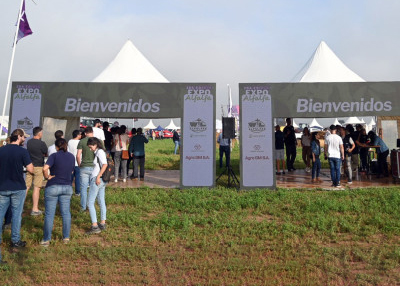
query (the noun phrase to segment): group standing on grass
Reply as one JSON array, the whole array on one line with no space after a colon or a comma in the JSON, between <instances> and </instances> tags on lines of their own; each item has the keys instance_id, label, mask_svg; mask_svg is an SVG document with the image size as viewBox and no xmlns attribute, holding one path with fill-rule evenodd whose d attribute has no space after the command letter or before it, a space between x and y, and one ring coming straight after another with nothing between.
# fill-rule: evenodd
<instances>
[{"instance_id":1,"label":"group standing on grass","mask_svg":"<svg viewBox=\"0 0 400 286\"><path fill-rule=\"evenodd\" d=\"M127 161L122 153L126 151L133 160L134 170L131 178L143 180L145 172L145 149L144 144L149 142L139 127L130 140L123 126L117 128L112 136L107 123L102 124L106 130L102 131L100 120L95 120L95 127L86 127L83 133L79 130L72 131L72 139L68 142L64 139L64 132L58 129L55 133L55 143L49 147L42 141L43 131L41 127L33 127L33 138L27 141L26 148L23 148L26 138L30 137L21 129L15 129L7 140L8 144L0 149L0 245L3 229L11 228L11 247L16 248L26 247L26 242L21 240L20 234L22 213L26 195L33 184L31 216L39 216L43 214L39 207L40 190L43 186L43 179L46 180L44 195L44 202L45 208L44 215L43 238L39 245L46 247L50 245L55 214L58 203L62 220L62 228L63 242L68 243L70 239L71 219L70 205L73 192L72 184L75 180L75 195L80 197L81 212L89 211L91 226L87 234L94 234L106 229L106 216L105 189L107 182L102 177L108 166L107 156L114 150L114 160L122 165L122 178L125 183L128 170L125 165ZM100 207L100 220L98 223L95 205L96 198ZM6 263L2 258L0 248L0 264ZM115 178L117 182L119 174L116 170ZM111 145L108 140L112 140Z\"/></svg>"},{"instance_id":2,"label":"group standing on grass","mask_svg":"<svg viewBox=\"0 0 400 286\"><path fill-rule=\"evenodd\" d=\"M352 125L347 125L345 128L339 125L331 125L329 129L325 133L325 138L324 148L321 148L320 141L322 135L317 132L310 133L306 126L301 137L302 156L306 172L311 172L311 183L320 182L320 173L321 165L320 156L323 151L329 163L332 187L341 187L341 176L342 172L347 178L347 184L352 184L353 172L357 171L366 172L369 168L367 160L368 150L371 146L376 149L378 160L377 177L388 176L388 170L387 157L389 153L389 149L382 139L371 130L367 135L364 128L358 123L355 131ZM291 119L287 118L285 127L282 133L280 125L275 125L275 143L276 175L285 174L284 148L286 147L286 165L289 172L295 170L294 165L296 154L297 141Z\"/></svg>"}]
</instances>

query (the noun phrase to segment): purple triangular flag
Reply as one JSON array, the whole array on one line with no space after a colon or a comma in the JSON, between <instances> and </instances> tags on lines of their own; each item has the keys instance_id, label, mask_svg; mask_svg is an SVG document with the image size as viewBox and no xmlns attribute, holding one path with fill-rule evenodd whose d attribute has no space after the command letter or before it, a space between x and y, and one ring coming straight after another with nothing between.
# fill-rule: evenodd
<instances>
[{"instance_id":1,"label":"purple triangular flag","mask_svg":"<svg viewBox=\"0 0 400 286\"><path fill-rule=\"evenodd\" d=\"M17 39L17 42L24 37L25 37L32 34L33 33L29 26L25 11L25 0L23 0L23 4L21 12L19 19L19 27Z\"/></svg>"}]
</instances>

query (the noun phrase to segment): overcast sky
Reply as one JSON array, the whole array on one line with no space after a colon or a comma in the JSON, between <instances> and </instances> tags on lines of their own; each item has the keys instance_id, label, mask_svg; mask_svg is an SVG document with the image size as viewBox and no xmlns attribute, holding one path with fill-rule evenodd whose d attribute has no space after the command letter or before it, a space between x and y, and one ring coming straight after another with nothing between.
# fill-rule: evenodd
<instances>
[{"instance_id":1,"label":"overcast sky","mask_svg":"<svg viewBox=\"0 0 400 286\"><path fill-rule=\"evenodd\" d=\"M232 87L234 104L238 104L238 82L289 82L304 65L323 39L347 66L367 81L400 81L400 1L396 0L278 0L248 0L244 1L228 0L159 0L155 1L131 0L35 0L36 5L30 0L26 0L26 13L34 34L21 40L17 46L12 77L12 81L92 81L114 58L128 38L170 82L217 82L217 119L220 115L222 104L227 105L227 83ZM20 0L0 0L0 106L2 110L12 52L12 45Z\"/></svg>"}]
</instances>

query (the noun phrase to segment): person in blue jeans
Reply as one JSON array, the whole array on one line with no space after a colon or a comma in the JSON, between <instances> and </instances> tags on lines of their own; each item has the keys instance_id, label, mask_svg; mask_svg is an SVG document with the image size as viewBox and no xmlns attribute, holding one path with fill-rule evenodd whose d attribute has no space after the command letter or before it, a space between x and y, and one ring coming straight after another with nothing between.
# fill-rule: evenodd
<instances>
[{"instance_id":1,"label":"person in blue jeans","mask_svg":"<svg viewBox=\"0 0 400 286\"><path fill-rule=\"evenodd\" d=\"M80 141L82 136L82 132L79 130L74 130L72 134L72 139L68 141L68 152L69 152L74 155L75 160L75 164L74 171L72 175L72 180L75 179L75 195L80 196L80 189L81 185L80 180L80 169L76 160L77 151L77 147Z\"/></svg>"},{"instance_id":2,"label":"person in blue jeans","mask_svg":"<svg viewBox=\"0 0 400 286\"><path fill-rule=\"evenodd\" d=\"M50 155L43 168L43 175L48 181L45 188L45 208L44 229L43 227L44 237L40 244L45 247L49 246L53 227L54 218L58 202L60 211L62 217L63 227L62 231L64 243L68 243L70 239L71 218L70 207L70 203L73 192L71 175L74 171L75 163L75 157L68 150L67 140L60 138L56 140L55 145L57 152Z\"/></svg>"},{"instance_id":3,"label":"person in blue jeans","mask_svg":"<svg viewBox=\"0 0 400 286\"><path fill-rule=\"evenodd\" d=\"M106 153L100 140L96 136L88 139L87 146L93 151L95 156L93 162L94 166L93 171L90 178L90 185L88 197L88 207L91 220L92 223L91 228L86 234L93 234L100 233L101 231L106 229L106 215L105 192L105 188L107 183L103 181L102 176L104 172L107 168L107 162ZM97 197L100 208L100 223L97 222L97 216L95 206L95 201Z\"/></svg>"},{"instance_id":4,"label":"person in blue jeans","mask_svg":"<svg viewBox=\"0 0 400 286\"><path fill-rule=\"evenodd\" d=\"M21 226L21 217L26 194L26 186L23 174L23 168L26 167L27 172L34 173L34 168L31 159L27 150L21 147L25 141L25 137L30 137L21 129L16 129L11 134L9 144L0 148L0 221L0 244L1 246L2 239L3 219L10 205L12 213L11 222L11 247L16 248L26 247L26 242L21 240L20 230ZM0 264L5 264L6 262L2 259L1 250L0 248Z\"/></svg>"},{"instance_id":5,"label":"person in blue jeans","mask_svg":"<svg viewBox=\"0 0 400 286\"><path fill-rule=\"evenodd\" d=\"M90 177L93 171L93 164L94 154L87 145L89 138L93 137L93 127L86 127L84 132L85 134L85 138L81 139L78 144L77 148L77 152L76 159L77 163L80 168L80 181L81 203L81 212L86 211L87 207L87 202L88 188L90 184Z\"/></svg>"},{"instance_id":6,"label":"person in blue jeans","mask_svg":"<svg viewBox=\"0 0 400 286\"><path fill-rule=\"evenodd\" d=\"M138 128L137 131L137 135L132 137L130 143L129 148L129 152L134 159L134 166L133 175L131 176L132 180L138 180L138 169L140 166L140 180L144 180L145 170L145 148L144 144L148 144L148 140L143 134L142 128Z\"/></svg>"},{"instance_id":7,"label":"person in blue jeans","mask_svg":"<svg viewBox=\"0 0 400 286\"><path fill-rule=\"evenodd\" d=\"M340 181L341 177L341 171L340 173L341 163L344 159L344 152L343 141L341 137L336 134L338 128L334 125L331 125L330 128L331 134L326 137L325 144L325 154L328 158L330 169L332 184L333 187L340 187L341 185Z\"/></svg>"},{"instance_id":8,"label":"person in blue jeans","mask_svg":"<svg viewBox=\"0 0 400 286\"><path fill-rule=\"evenodd\" d=\"M313 132L311 135L311 145L312 167L312 177L311 182L320 181L319 177L321 168L320 156L321 150L318 132Z\"/></svg>"},{"instance_id":9,"label":"person in blue jeans","mask_svg":"<svg viewBox=\"0 0 400 286\"><path fill-rule=\"evenodd\" d=\"M172 138L175 145L174 154L176 155L180 145L180 137L178 132L176 131L178 130L174 130L173 134L173 138Z\"/></svg>"}]
</instances>

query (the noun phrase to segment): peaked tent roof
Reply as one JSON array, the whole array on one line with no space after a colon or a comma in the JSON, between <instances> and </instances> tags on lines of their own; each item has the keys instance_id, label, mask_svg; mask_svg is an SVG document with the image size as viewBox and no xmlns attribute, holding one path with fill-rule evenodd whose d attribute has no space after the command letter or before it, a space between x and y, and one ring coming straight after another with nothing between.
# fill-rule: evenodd
<instances>
[{"instance_id":1,"label":"peaked tent roof","mask_svg":"<svg viewBox=\"0 0 400 286\"><path fill-rule=\"evenodd\" d=\"M156 127L153 122L151 118L149 122L145 127L144 125L143 129L156 129Z\"/></svg>"},{"instance_id":2,"label":"peaked tent roof","mask_svg":"<svg viewBox=\"0 0 400 286\"><path fill-rule=\"evenodd\" d=\"M308 125L311 127L316 127L323 128L323 126L322 126L317 122L315 118L313 118L312 122Z\"/></svg>"},{"instance_id":3,"label":"peaked tent roof","mask_svg":"<svg viewBox=\"0 0 400 286\"><path fill-rule=\"evenodd\" d=\"M356 117L349 117L345 122L344 124L362 124L363 122Z\"/></svg>"},{"instance_id":4,"label":"peaked tent roof","mask_svg":"<svg viewBox=\"0 0 400 286\"><path fill-rule=\"evenodd\" d=\"M333 125L340 125L341 127L341 123L339 122L337 118L336 117L333 123Z\"/></svg>"},{"instance_id":5,"label":"peaked tent roof","mask_svg":"<svg viewBox=\"0 0 400 286\"><path fill-rule=\"evenodd\" d=\"M134 45L129 39L120 50L120 51L110 64L92 81L94 82L169 82L147 59Z\"/></svg>"},{"instance_id":6,"label":"peaked tent roof","mask_svg":"<svg viewBox=\"0 0 400 286\"><path fill-rule=\"evenodd\" d=\"M166 129L172 129L177 130L175 129L180 129L180 127L176 126L173 121L172 118L170 122L165 128Z\"/></svg>"},{"instance_id":7,"label":"peaked tent roof","mask_svg":"<svg viewBox=\"0 0 400 286\"><path fill-rule=\"evenodd\" d=\"M294 78L292 81L295 82L362 82L366 81L363 79L347 67L336 55L328 46L323 40L321 42L316 50L309 60L305 65Z\"/></svg>"},{"instance_id":8,"label":"peaked tent roof","mask_svg":"<svg viewBox=\"0 0 400 286\"><path fill-rule=\"evenodd\" d=\"M377 125L376 124L376 123L372 117L371 120L368 124L368 125L373 126Z\"/></svg>"}]
</instances>

